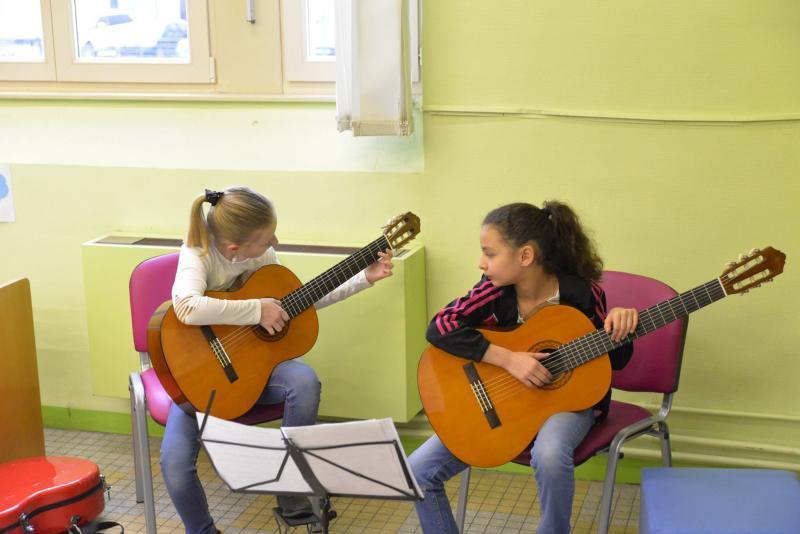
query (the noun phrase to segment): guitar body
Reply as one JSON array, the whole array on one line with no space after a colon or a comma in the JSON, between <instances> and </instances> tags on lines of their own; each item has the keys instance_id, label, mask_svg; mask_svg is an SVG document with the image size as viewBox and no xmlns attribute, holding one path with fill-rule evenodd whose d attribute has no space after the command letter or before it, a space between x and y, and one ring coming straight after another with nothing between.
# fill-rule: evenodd
<instances>
[{"instance_id":1,"label":"guitar body","mask_svg":"<svg viewBox=\"0 0 800 534\"><path fill-rule=\"evenodd\" d=\"M583 410L592 406L603 398L611 384L611 368L607 353L560 375L544 388L529 389L500 367L454 356L430 345L423 354L418 366L418 384L423 407L431 424L443 443L456 457L473 466L488 467L500 465L513 459L530 444L547 418L558 412ZM490 342L516 352L549 352L596 329L589 319L575 308L562 305L546 306L515 330L503 331L478 329ZM499 420L499 425L493 427L482 408L480 396L475 394L465 371L465 365L474 365Z\"/></svg>"},{"instance_id":2,"label":"guitar body","mask_svg":"<svg viewBox=\"0 0 800 534\"><path fill-rule=\"evenodd\" d=\"M0 532L18 534L33 532L44 534L66 532L73 524L82 526L95 519L104 510L104 496L105 484L97 465L87 460L67 457L31 457L0 464Z\"/></svg>"},{"instance_id":3,"label":"guitar body","mask_svg":"<svg viewBox=\"0 0 800 534\"><path fill-rule=\"evenodd\" d=\"M234 419L246 413L256 402L262 393L275 367L281 362L303 355L313 347L318 335L318 321L315 309L311 305L295 317L278 333L271 336L259 326L216 325L211 327L215 336L221 341L237 377L231 381L200 326L186 325L178 319L169 301L152 316L148 329L148 349L153 367L166 391L183 410L191 414L196 409L205 410L212 391L217 390L210 414L225 419ZM239 290L228 292L206 292L209 297L230 300L269 298L281 299L303 284L288 268L275 264L265 266L256 271Z\"/></svg>"}]
</instances>

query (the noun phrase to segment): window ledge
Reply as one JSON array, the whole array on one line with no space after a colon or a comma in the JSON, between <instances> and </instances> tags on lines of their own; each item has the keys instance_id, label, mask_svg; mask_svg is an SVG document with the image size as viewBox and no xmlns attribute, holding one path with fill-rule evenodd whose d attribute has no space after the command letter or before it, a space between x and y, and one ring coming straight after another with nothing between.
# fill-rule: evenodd
<instances>
[{"instance_id":1,"label":"window ledge","mask_svg":"<svg viewBox=\"0 0 800 534\"><path fill-rule=\"evenodd\" d=\"M218 102L222 101L235 102L316 102L335 103L335 95L293 94L244 94L181 92L92 92L78 91L74 92L54 91L0 91L0 99L35 100L125 100L148 101L207 101Z\"/></svg>"}]
</instances>

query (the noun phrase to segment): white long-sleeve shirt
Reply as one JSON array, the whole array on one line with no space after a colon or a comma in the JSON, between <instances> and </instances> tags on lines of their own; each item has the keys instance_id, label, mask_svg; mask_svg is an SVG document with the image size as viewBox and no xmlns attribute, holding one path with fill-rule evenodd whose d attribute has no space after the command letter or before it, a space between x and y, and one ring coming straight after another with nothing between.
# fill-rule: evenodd
<instances>
[{"instance_id":1,"label":"white long-sleeve shirt","mask_svg":"<svg viewBox=\"0 0 800 534\"><path fill-rule=\"evenodd\" d=\"M261 316L261 307L259 299L234 300L217 299L205 296L205 291L225 291L240 287L247 277L259 268L265 265L280 263L275 252L271 247L260 257L234 262L225 258L212 243L206 255L201 257L201 249L197 247L189 248L185 244L181 246L176 276L172 291L172 301L178 319L187 324L194 325L210 325L217 324L246 325L259 324ZM363 270L329 293L314 304L315 308L319 309L344 299L370 286Z\"/></svg>"}]
</instances>

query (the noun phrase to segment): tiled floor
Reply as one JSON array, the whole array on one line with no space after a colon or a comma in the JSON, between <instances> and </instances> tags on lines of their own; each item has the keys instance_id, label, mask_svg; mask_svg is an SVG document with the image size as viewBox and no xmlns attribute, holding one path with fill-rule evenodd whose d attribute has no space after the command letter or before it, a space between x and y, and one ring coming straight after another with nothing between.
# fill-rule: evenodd
<instances>
[{"instance_id":1,"label":"tiled floor","mask_svg":"<svg viewBox=\"0 0 800 534\"><path fill-rule=\"evenodd\" d=\"M112 487L103 518L123 523L126 533L145 533L142 505L135 502L131 436L125 435L46 429L46 454L83 457L96 462ZM472 478L467 516L467 533L503 533L534 532L539 515L535 486L532 476L474 469ZM226 533L280 533L271 512L275 502L271 496L230 493L216 474L203 452L197 466L217 525ZM339 516L331 525L331 533L421 533L412 505L406 502L337 498L332 504ZM573 534L595 533L602 487L600 482L577 481L573 515ZM165 491L158 464L159 438L150 438L158 534L184 532L181 523ZM638 528L639 485L618 484L615 492L611 531L615 534L636 533ZM459 477L449 481L447 489L454 506L459 484ZM291 532L303 534L306 529L296 528Z\"/></svg>"}]
</instances>

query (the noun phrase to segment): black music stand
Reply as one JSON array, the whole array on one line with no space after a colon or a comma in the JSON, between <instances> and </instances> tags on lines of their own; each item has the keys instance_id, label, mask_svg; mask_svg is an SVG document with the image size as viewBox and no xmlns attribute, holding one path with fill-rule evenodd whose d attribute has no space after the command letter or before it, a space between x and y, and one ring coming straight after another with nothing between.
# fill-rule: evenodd
<instances>
[{"instance_id":1,"label":"black music stand","mask_svg":"<svg viewBox=\"0 0 800 534\"><path fill-rule=\"evenodd\" d=\"M197 417L200 428L200 440L220 478L235 492L293 495L303 495L320 499L321 511L299 523L283 517L287 526L319 522L327 534L331 517L330 497L355 497L400 500L422 500L422 493L413 476L391 419L371 420L298 427L265 428L244 425L198 412Z\"/></svg>"}]
</instances>

